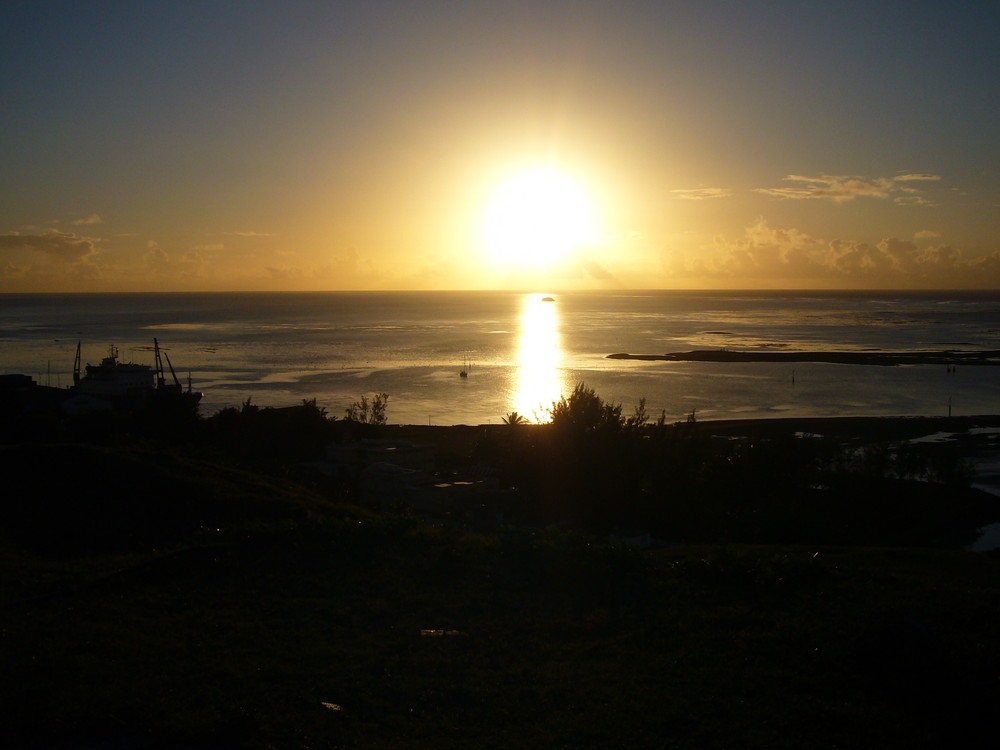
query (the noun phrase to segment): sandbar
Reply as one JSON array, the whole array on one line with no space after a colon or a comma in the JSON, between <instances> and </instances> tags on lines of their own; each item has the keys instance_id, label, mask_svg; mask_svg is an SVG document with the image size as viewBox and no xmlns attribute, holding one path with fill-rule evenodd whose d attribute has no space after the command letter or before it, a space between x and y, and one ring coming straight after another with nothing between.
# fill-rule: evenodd
<instances>
[{"instance_id":1,"label":"sandbar","mask_svg":"<svg viewBox=\"0 0 1000 750\"><path fill-rule=\"evenodd\" d=\"M955 366L962 365L993 366L1000 365L1000 350L959 350L878 352L872 351L813 351L791 352L757 351L734 351L724 350L698 350L660 354L639 354L619 353L607 355L609 359L710 362L727 363L752 362L811 362L858 365L897 366L904 365L940 365Z\"/></svg>"}]
</instances>

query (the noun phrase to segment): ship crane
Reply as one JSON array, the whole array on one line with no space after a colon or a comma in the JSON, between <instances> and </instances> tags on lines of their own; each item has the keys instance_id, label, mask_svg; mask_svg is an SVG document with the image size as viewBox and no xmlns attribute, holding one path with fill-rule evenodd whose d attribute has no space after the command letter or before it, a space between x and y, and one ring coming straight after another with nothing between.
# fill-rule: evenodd
<instances>
[{"instance_id":1,"label":"ship crane","mask_svg":"<svg viewBox=\"0 0 1000 750\"><path fill-rule=\"evenodd\" d=\"M154 346L155 368L157 380L157 388L166 388L165 374L163 364L163 359L165 359L171 374L177 392L182 392L182 385L177 377L171 362L165 350L162 351L162 358L161 355L161 350L158 343L158 339L154 338Z\"/></svg>"},{"instance_id":2,"label":"ship crane","mask_svg":"<svg viewBox=\"0 0 1000 750\"><path fill-rule=\"evenodd\" d=\"M73 372L73 379L74 387L79 385L81 377L81 343L79 340L78 343L75 356Z\"/></svg>"}]
</instances>

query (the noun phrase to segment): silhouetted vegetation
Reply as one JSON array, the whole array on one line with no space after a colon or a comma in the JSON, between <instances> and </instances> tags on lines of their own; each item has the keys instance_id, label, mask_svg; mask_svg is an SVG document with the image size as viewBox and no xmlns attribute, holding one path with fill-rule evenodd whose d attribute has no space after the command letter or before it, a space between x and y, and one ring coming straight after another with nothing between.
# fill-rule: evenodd
<instances>
[{"instance_id":1,"label":"silhouetted vegetation","mask_svg":"<svg viewBox=\"0 0 1000 750\"><path fill-rule=\"evenodd\" d=\"M325 446L334 440L335 428L325 409L316 405L316 399L305 400L298 406L279 408L260 408L248 398L239 409L232 407L221 410L205 421L200 438L211 447L243 462L251 462L268 466L285 465L289 462L316 460L325 456Z\"/></svg>"},{"instance_id":2,"label":"silhouetted vegetation","mask_svg":"<svg viewBox=\"0 0 1000 750\"><path fill-rule=\"evenodd\" d=\"M992 615L999 605L994 557L934 549L853 547L957 542L983 510L960 451L891 439L815 438L772 423L719 438L712 423L651 421L642 402L630 413L581 385L553 406L551 424L533 425L513 417L489 428L392 427L366 420L333 419L314 401L276 410L251 403L159 430L140 413L100 412L65 420L41 442L5 431L0 463L8 488L0 501L0 732L9 747L436 747L940 747L971 743L990 727L1000 649ZM328 442L376 433L434 443L451 464L486 462L515 488L503 525L488 536L349 506L334 489L310 490L289 467L316 458ZM707 542L645 552L608 539L607 532L631 524L675 542Z\"/></svg>"},{"instance_id":3,"label":"silhouetted vegetation","mask_svg":"<svg viewBox=\"0 0 1000 750\"><path fill-rule=\"evenodd\" d=\"M531 425L515 411L505 417L503 429L483 429L477 445L449 449L448 470L459 470L463 461L494 466L503 485L517 490L499 510L513 523L534 525L560 523L601 535L621 527L639 528L659 538L677 542L767 542L879 544L958 544L999 515L994 499L969 488L970 468L957 445L912 444L904 440L824 438L778 430L764 421L742 436L712 437L713 425L698 423L693 411L684 422L667 423L664 413L652 422L642 399L630 413L581 383L551 406L549 424ZM325 459L327 445L387 434L387 393L363 396L345 409L345 418L337 421L312 399L287 408L260 407L249 400L202 419L191 403L157 398L137 409L96 411L75 416L59 415L56 400L38 397L19 411L6 403L3 436L9 443L27 439L108 445L161 443L287 478L298 464ZM49 435L38 434L44 424Z\"/></svg>"},{"instance_id":4,"label":"silhouetted vegetation","mask_svg":"<svg viewBox=\"0 0 1000 750\"><path fill-rule=\"evenodd\" d=\"M776 542L894 544L957 544L1000 515L995 498L969 488L970 467L954 447L880 442L860 444L794 434L715 439L691 416L683 423L650 422L643 401L626 417L620 404L607 403L591 389L580 383L570 395L553 404L551 423L517 431L494 431L480 444L476 457L498 466L523 495L516 512L524 523L569 522L596 533L606 533L616 526L638 526L669 540L691 542Z\"/></svg>"},{"instance_id":5,"label":"silhouetted vegetation","mask_svg":"<svg viewBox=\"0 0 1000 750\"><path fill-rule=\"evenodd\" d=\"M356 401L346 409L345 416L347 420L363 424L378 425L386 425L386 412L389 396L385 393L375 393L370 402L366 394L362 396L360 401Z\"/></svg>"},{"instance_id":6,"label":"silhouetted vegetation","mask_svg":"<svg viewBox=\"0 0 1000 750\"><path fill-rule=\"evenodd\" d=\"M512 411L507 415L502 418L502 422L508 425L515 426L528 423L528 419L516 411Z\"/></svg>"}]
</instances>

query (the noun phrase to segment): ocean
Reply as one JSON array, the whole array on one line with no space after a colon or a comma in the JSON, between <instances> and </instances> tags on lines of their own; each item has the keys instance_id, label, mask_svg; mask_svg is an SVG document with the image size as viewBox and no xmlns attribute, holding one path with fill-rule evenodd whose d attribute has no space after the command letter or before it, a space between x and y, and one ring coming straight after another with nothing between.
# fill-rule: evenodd
<instances>
[{"instance_id":1,"label":"ocean","mask_svg":"<svg viewBox=\"0 0 1000 750\"><path fill-rule=\"evenodd\" d=\"M200 411L206 415L249 399L261 406L287 406L312 398L336 417L363 394L388 393L388 418L391 423L444 425L497 423L514 410L534 421L546 419L550 404L582 382L629 413L642 397L650 414L680 421L693 412L698 419L863 415L871 417L1000 414L1000 370L987 366L958 367L953 373L943 365L878 366L813 363L732 363L607 360L612 353L652 354L699 349L746 351L884 351L1000 349L1000 292L770 292L606 291L550 293L470 292L187 293L105 294L0 294L0 372L29 374L42 385L69 386L78 341L85 361L96 364L114 344L122 360L151 364L153 337L166 350L179 378L204 394Z\"/></svg>"}]
</instances>

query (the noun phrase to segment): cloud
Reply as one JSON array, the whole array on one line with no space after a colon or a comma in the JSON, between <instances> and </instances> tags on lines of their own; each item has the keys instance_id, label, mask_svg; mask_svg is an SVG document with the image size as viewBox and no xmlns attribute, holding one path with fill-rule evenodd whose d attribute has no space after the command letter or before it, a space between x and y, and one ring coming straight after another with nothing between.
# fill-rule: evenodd
<instances>
[{"instance_id":1,"label":"cloud","mask_svg":"<svg viewBox=\"0 0 1000 750\"><path fill-rule=\"evenodd\" d=\"M85 260L70 267L68 276L78 281L89 282L98 281L104 277L104 272L103 268L87 260Z\"/></svg>"},{"instance_id":2,"label":"cloud","mask_svg":"<svg viewBox=\"0 0 1000 750\"><path fill-rule=\"evenodd\" d=\"M7 262L0 270L0 279L6 280L19 279L24 277L26 273L26 269L11 262Z\"/></svg>"},{"instance_id":3,"label":"cloud","mask_svg":"<svg viewBox=\"0 0 1000 750\"><path fill-rule=\"evenodd\" d=\"M279 280L287 280L293 278L299 278L302 274L301 270L296 268L280 268L272 266L265 266L266 271L272 279Z\"/></svg>"},{"instance_id":4,"label":"cloud","mask_svg":"<svg viewBox=\"0 0 1000 750\"><path fill-rule=\"evenodd\" d=\"M617 280L613 274L605 267L595 261L591 260L584 264L584 270L589 278L602 281L611 281L616 282Z\"/></svg>"},{"instance_id":5,"label":"cloud","mask_svg":"<svg viewBox=\"0 0 1000 750\"><path fill-rule=\"evenodd\" d=\"M149 249L143 254L143 261L147 268L155 273L161 272L167 269L170 264L170 259L168 253L164 250L154 241L150 241L148 244Z\"/></svg>"},{"instance_id":6,"label":"cloud","mask_svg":"<svg viewBox=\"0 0 1000 750\"><path fill-rule=\"evenodd\" d=\"M938 238L942 235L938 232L930 230L920 230L914 234L914 239L931 239Z\"/></svg>"},{"instance_id":7,"label":"cloud","mask_svg":"<svg viewBox=\"0 0 1000 750\"><path fill-rule=\"evenodd\" d=\"M204 266L204 258L195 250L185 252L175 259L154 241L150 240L148 244L148 249L143 256L143 261L148 271L161 277L184 278L189 279L201 276Z\"/></svg>"},{"instance_id":8,"label":"cloud","mask_svg":"<svg viewBox=\"0 0 1000 750\"><path fill-rule=\"evenodd\" d=\"M74 220L71 224L78 225L94 225L103 223L103 220L98 214L94 213L87 217L82 219Z\"/></svg>"},{"instance_id":9,"label":"cloud","mask_svg":"<svg viewBox=\"0 0 1000 750\"><path fill-rule=\"evenodd\" d=\"M782 229L771 227L764 218L760 218L745 229L743 236L732 240L720 235L700 247L685 251L673 249L663 257L665 271L668 275L698 277L706 280L745 279L752 285L769 282L779 276L805 278L815 274L817 266L815 258L824 252L824 243L796 229Z\"/></svg>"},{"instance_id":10,"label":"cloud","mask_svg":"<svg viewBox=\"0 0 1000 750\"><path fill-rule=\"evenodd\" d=\"M755 192L785 199L814 199L831 200L836 203L840 203L862 197L888 198L892 190L892 181L882 178L872 180L859 177L822 175L817 177L797 175L787 175L784 180L798 184L794 187L774 188L758 188Z\"/></svg>"},{"instance_id":11,"label":"cloud","mask_svg":"<svg viewBox=\"0 0 1000 750\"><path fill-rule=\"evenodd\" d=\"M897 205L906 206L931 206L935 205L932 201L924 197L915 195L908 195L906 196L899 196L894 199L894 201Z\"/></svg>"},{"instance_id":12,"label":"cloud","mask_svg":"<svg viewBox=\"0 0 1000 750\"><path fill-rule=\"evenodd\" d=\"M339 254L327 256L322 262L316 263L288 252L289 262L265 264L262 268L270 280L282 282L303 282L309 287L319 283L335 286L369 287L378 283L389 284L393 279L392 273L387 269L376 269L369 260L363 258L356 248L351 247Z\"/></svg>"},{"instance_id":13,"label":"cloud","mask_svg":"<svg viewBox=\"0 0 1000 750\"><path fill-rule=\"evenodd\" d=\"M0 235L0 250L27 250L41 253L50 258L65 262L79 262L97 253L95 245L96 240L73 233L51 230L42 234L12 234Z\"/></svg>"},{"instance_id":14,"label":"cloud","mask_svg":"<svg viewBox=\"0 0 1000 750\"><path fill-rule=\"evenodd\" d=\"M661 258L664 274L679 279L696 279L703 283L741 283L749 286L764 285L850 287L854 286L927 288L960 287L995 288L1000 285L1000 251L981 257L967 258L961 250L946 244L921 248L914 240L888 237L874 244L843 238L828 240L811 236L796 229L771 227L764 219L759 219L736 238L716 237L700 246L664 248Z\"/></svg>"},{"instance_id":15,"label":"cloud","mask_svg":"<svg viewBox=\"0 0 1000 750\"><path fill-rule=\"evenodd\" d=\"M897 182L920 181L938 181L942 178L938 175L925 173L912 173L908 174L904 174L898 175L892 179Z\"/></svg>"},{"instance_id":16,"label":"cloud","mask_svg":"<svg viewBox=\"0 0 1000 750\"><path fill-rule=\"evenodd\" d=\"M233 236L250 238L263 237L274 237L278 235L275 233L268 233L252 231L233 231L229 232L221 232L217 234L228 236Z\"/></svg>"},{"instance_id":17,"label":"cloud","mask_svg":"<svg viewBox=\"0 0 1000 750\"><path fill-rule=\"evenodd\" d=\"M677 199L692 200L700 200L724 198L732 196L732 190L725 188L696 188L692 189L675 189L671 191Z\"/></svg>"},{"instance_id":18,"label":"cloud","mask_svg":"<svg viewBox=\"0 0 1000 750\"><path fill-rule=\"evenodd\" d=\"M203 256L195 250L191 250L181 254L176 263L177 272L181 275L190 278L201 276L205 263Z\"/></svg>"},{"instance_id":19,"label":"cloud","mask_svg":"<svg viewBox=\"0 0 1000 750\"><path fill-rule=\"evenodd\" d=\"M922 195L918 188L913 187L908 183L935 181L941 180L940 176L926 173L909 173L890 178L869 178L858 176L844 176L822 175L818 176L788 175L784 180L795 184L789 187L757 188L755 192L777 198L795 200L828 200L838 204L860 198L892 199L897 205L929 206L934 203Z\"/></svg>"}]
</instances>

